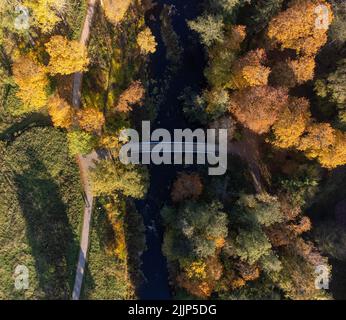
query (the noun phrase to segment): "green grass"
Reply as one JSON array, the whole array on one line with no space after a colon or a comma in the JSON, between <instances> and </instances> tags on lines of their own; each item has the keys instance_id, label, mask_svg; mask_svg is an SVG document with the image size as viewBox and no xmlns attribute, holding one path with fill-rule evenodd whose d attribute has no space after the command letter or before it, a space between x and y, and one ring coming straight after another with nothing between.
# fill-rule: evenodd
<instances>
[{"instance_id":1,"label":"green grass","mask_svg":"<svg viewBox=\"0 0 346 320\"><path fill-rule=\"evenodd\" d=\"M58 129L48 128L31 128L21 135L9 145L0 142L0 188L1 192L0 203L0 299L69 299L73 288L74 277L79 249L79 237L84 203L81 196L81 188L78 169L74 160L68 156L66 135ZM29 270L29 289L24 291L15 290L13 274L16 265L25 265Z\"/></svg>"},{"instance_id":2,"label":"green grass","mask_svg":"<svg viewBox=\"0 0 346 320\"><path fill-rule=\"evenodd\" d=\"M119 300L126 299L131 290L131 286L127 278L127 269L126 262L109 255L106 251L108 244L114 242L114 234L110 222L107 217L107 214L99 202L97 202L93 213L90 237L90 243L86 273L82 296L82 299L94 299Z\"/></svg>"}]
</instances>

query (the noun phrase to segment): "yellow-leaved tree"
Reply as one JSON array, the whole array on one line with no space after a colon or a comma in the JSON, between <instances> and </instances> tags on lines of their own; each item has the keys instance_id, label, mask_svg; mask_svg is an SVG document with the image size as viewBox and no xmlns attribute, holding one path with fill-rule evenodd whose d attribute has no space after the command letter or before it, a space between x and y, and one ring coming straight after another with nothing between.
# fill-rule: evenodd
<instances>
[{"instance_id":1,"label":"yellow-leaved tree","mask_svg":"<svg viewBox=\"0 0 346 320\"><path fill-rule=\"evenodd\" d=\"M345 165L346 163L346 134L340 131L336 130L335 135L335 140L333 145L331 145L328 149L322 150L324 151L320 154L318 159L322 166L331 169L341 165Z\"/></svg>"},{"instance_id":2,"label":"yellow-leaved tree","mask_svg":"<svg viewBox=\"0 0 346 320\"><path fill-rule=\"evenodd\" d=\"M66 0L24 0L23 5L29 9L31 18L30 21L31 26L38 29L44 33L48 33L52 31L56 24L61 21L61 16L64 12L66 7Z\"/></svg>"},{"instance_id":3,"label":"yellow-leaved tree","mask_svg":"<svg viewBox=\"0 0 346 320\"><path fill-rule=\"evenodd\" d=\"M68 128L72 125L73 121L73 110L71 106L63 99L59 96L55 95L49 99L48 106L48 111L53 123L55 127Z\"/></svg>"},{"instance_id":4,"label":"yellow-leaved tree","mask_svg":"<svg viewBox=\"0 0 346 320\"><path fill-rule=\"evenodd\" d=\"M140 48L141 52L145 54L152 53L153 53L156 51L157 43L154 36L149 28L148 27L146 28L138 34L137 39L137 43Z\"/></svg>"},{"instance_id":5,"label":"yellow-leaved tree","mask_svg":"<svg viewBox=\"0 0 346 320\"><path fill-rule=\"evenodd\" d=\"M18 85L19 89L17 93L17 97L22 101L23 105L22 110L19 111L19 113L23 113L35 111L40 109L46 106L48 98L47 93L47 88L49 81L46 74L46 70L44 66L35 61L30 55L20 57L14 61L13 66L13 77L16 84Z\"/></svg>"},{"instance_id":6,"label":"yellow-leaved tree","mask_svg":"<svg viewBox=\"0 0 346 320\"><path fill-rule=\"evenodd\" d=\"M71 41L64 37L59 35L57 36L53 36L47 44L46 42L46 49L50 57L48 68L49 72L53 75L58 74L66 75L71 74L77 72L81 72L86 71L89 61L87 52L87 48L78 42L73 40Z\"/></svg>"},{"instance_id":7,"label":"yellow-leaved tree","mask_svg":"<svg viewBox=\"0 0 346 320\"><path fill-rule=\"evenodd\" d=\"M287 148L295 146L299 141L300 136L303 134L311 116L309 109L309 101L304 98L291 98L288 105L284 107L284 108L279 115L278 120L274 124L272 129L274 133L275 138L273 142L274 145L281 148Z\"/></svg>"},{"instance_id":8,"label":"yellow-leaved tree","mask_svg":"<svg viewBox=\"0 0 346 320\"><path fill-rule=\"evenodd\" d=\"M118 24L124 17L131 3L131 0L102 0L101 3L103 9L107 20L113 24Z\"/></svg>"},{"instance_id":9,"label":"yellow-leaved tree","mask_svg":"<svg viewBox=\"0 0 346 320\"><path fill-rule=\"evenodd\" d=\"M335 129L333 129L329 123L312 123L307 129L304 135L300 140L297 149L302 151L310 158L316 158L320 156L323 152L335 144Z\"/></svg>"}]
</instances>

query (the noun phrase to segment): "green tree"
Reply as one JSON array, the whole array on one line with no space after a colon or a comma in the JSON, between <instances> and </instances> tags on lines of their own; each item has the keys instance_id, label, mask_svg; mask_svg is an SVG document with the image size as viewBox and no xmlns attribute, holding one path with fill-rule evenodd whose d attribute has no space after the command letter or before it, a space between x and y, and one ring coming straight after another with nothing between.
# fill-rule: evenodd
<instances>
[{"instance_id":1,"label":"green tree","mask_svg":"<svg viewBox=\"0 0 346 320\"><path fill-rule=\"evenodd\" d=\"M163 249L165 254L169 260L178 260L183 261L187 259L192 261L214 255L217 248L218 240L223 239L227 236L227 215L223 212L221 203L215 202L208 204L203 202L187 201L176 209L166 207L162 212L163 219L168 231L165 235Z\"/></svg>"},{"instance_id":2,"label":"green tree","mask_svg":"<svg viewBox=\"0 0 346 320\"><path fill-rule=\"evenodd\" d=\"M202 43L207 46L210 46L216 42L223 42L223 36L224 38L223 29L224 26L222 17L209 15L205 15L199 17L195 20L188 22L189 27L200 35Z\"/></svg>"},{"instance_id":3,"label":"green tree","mask_svg":"<svg viewBox=\"0 0 346 320\"><path fill-rule=\"evenodd\" d=\"M82 131L75 130L75 131L68 132L67 136L68 138L69 148L69 152L71 156L73 156L79 154L85 155L91 152L94 148L96 144L96 140L94 136L92 134Z\"/></svg>"},{"instance_id":4,"label":"green tree","mask_svg":"<svg viewBox=\"0 0 346 320\"><path fill-rule=\"evenodd\" d=\"M315 83L315 91L317 95L330 101L336 104L338 111L338 119L341 124L346 125L346 59L342 59L338 61L336 70L328 75L325 79L318 79Z\"/></svg>"}]
</instances>

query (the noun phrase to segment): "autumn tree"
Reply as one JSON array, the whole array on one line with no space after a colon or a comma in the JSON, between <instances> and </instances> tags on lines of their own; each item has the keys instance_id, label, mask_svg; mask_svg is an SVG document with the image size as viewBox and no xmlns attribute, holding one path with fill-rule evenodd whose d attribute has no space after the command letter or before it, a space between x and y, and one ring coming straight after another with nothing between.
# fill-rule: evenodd
<instances>
[{"instance_id":1,"label":"autumn tree","mask_svg":"<svg viewBox=\"0 0 346 320\"><path fill-rule=\"evenodd\" d=\"M288 99L287 90L280 88L275 88L268 86L258 86L254 87L251 87L234 92L231 96L229 109L240 123L241 123L246 127L259 134L261 134L269 131L271 126L275 123L280 113L288 103Z\"/></svg>"},{"instance_id":2,"label":"autumn tree","mask_svg":"<svg viewBox=\"0 0 346 320\"><path fill-rule=\"evenodd\" d=\"M140 81L134 81L121 95L119 99L119 101L115 108L117 112L127 112L131 111L133 106L140 103L144 97L145 93L145 89Z\"/></svg>"},{"instance_id":3,"label":"autumn tree","mask_svg":"<svg viewBox=\"0 0 346 320\"><path fill-rule=\"evenodd\" d=\"M59 23L61 20L61 18L65 11L66 7L66 0L24 0L22 4L30 10L31 16L30 22L32 26L38 29L43 33L47 33L51 32L58 22Z\"/></svg>"},{"instance_id":4,"label":"autumn tree","mask_svg":"<svg viewBox=\"0 0 346 320\"><path fill-rule=\"evenodd\" d=\"M81 44L77 41L73 40L71 41L64 37L59 35L52 37L48 43L46 43L46 50L50 57L48 68L49 72L54 75L59 74L68 75L77 72L81 72L86 71L89 63L89 60L87 56L87 49Z\"/></svg>"},{"instance_id":5,"label":"autumn tree","mask_svg":"<svg viewBox=\"0 0 346 320\"><path fill-rule=\"evenodd\" d=\"M59 96L58 95L54 95L49 99L48 104L48 111L50 116L51 116L53 123L55 127L68 128L72 125L73 119L73 110L71 106L63 99Z\"/></svg>"},{"instance_id":6,"label":"autumn tree","mask_svg":"<svg viewBox=\"0 0 346 320\"><path fill-rule=\"evenodd\" d=\"M157 45L157 43L154 36L151 31L147 26L145 29L138 34L137 39L137 43L142 53L147 54L151 53L155 53Z\"/></svg>"},{"instance_id":7,"label":"autumn tree","mask_svg":"<svg viewBox=\"0 0 346 320\"><path fill-rule=\"evenodd\" d=\"M315 158L320 156L324 152L334 145L335 141L335 131L329 123L312 123L307 129L305 134L300 140L297 149L302 151L310 158Z\"/></svg>"},{"instance_id":8,"label":"autumn tree","mask_svg":"<svg viewBox=\"0 0 346 320\"><path fill-rule=\"evenodd\" d=\"M324 150L319 156L318 159L322 166L331 169L346 164L346 133L336 130L335 135L335 140L333 144L329 148Z\"/></svg>"},{"instance_id":9,"label":"autumn tree","mask_svg":"<svg viewBox=\"0 0 346 320\"><path fill-rule=\"evenodd\" d=\"M45 67L37 62L30 56L23 56L14 61L13 67L13 75L14 81L19 88L17 94L18 98L22 101L23 105L23 110L21 110L22 113L34 111L38 110L46 106L48 98L47 93L47 87L49 83L47 76L45 72Z\"/></svg>"},{"instance_id":10,"label":"autumn tree","mask_svg":"<svg viewBox=\"0 0 346 320\"><path fill-rule=\"evenodd\" d=\"M218 257L212 256L204 260L198 260L191 262L186 262L181 265L183 272L177 276L177 282L180 286L184 288L191 294L200 298L208 298L211 294L216 286L217 282L221 277L223 273L223 267Z\"/></svg>"},{"instance_id":11,"label":"autumn tree","mask_svg":"<svg viewBox=\"0 0 346 320\"><path fill-rule=\"evenodd\" d=\"M96 167L90 170L90 176L93 193L97 196L104 195L121 194L128 197L132 197L138 199L143 198L146 192L148 185L148 174L145 167L130 165L124 165L118 161L108 160L103 160L97 163Z\"/></svg>"},{"instance_id":12,"label":"autumn tree","mask_svg":"<svg viewBox=\"0 0 346 320\"><path fill-rule=\"evenodd\" d=\"M172 188L171 197L174 202L180 202L184 200L189 198L196 199L200 196L203 190L203 185L201 179L199 175L195 173L189 174L185 173L181 173L177 179L174 183Z\"/></svg>"},{"instance_id":13,"label":"autumn tree","mask_svg":"<svg viewBox=\"0 0 346 320\"><path fill-rule=\"evenodd\" d=\"M277 120L273 126L273 130L275 137L273 144L281 148L287 148L291 147L296 146L299 141L300 136L303 134L307 125L310 120L311 115L309 109L310 106L308 100L304 98L291 98L288 105L284 107L282 111L279 115Z\"/></svg>"},{"instance_id":14,"label":"autumn tree","mask_svg":"<svg viewBox=\"0 0 346 320\"><path fill-rule=\"evenodd\" d=\"M227 85L229 88L236 89L242 89L250 86L254 86L267 85L270 71L270 68L264 66L263 63L265 62L266 56L264 49L258 49L253 51L249 51L246 55L238 59L234 64L231 71L232 77L230 81Z\"/></svg>"},{"instance_id":15,"label":"autumn tree","mask_svg":"<svg viewBox=\"0 0 346 320\"><path fill-rule=\"evenodd\" d=\"M282 49L287 48L295 50L299 54L310 56L314 56L317 52L327 41L327 31L329 26L333 19L333 15L330 4L323 0L292 0L289 4L287 9L279 14L270 21L268 29L268 37L280 45ZM318 20L322 17L317 15L316 11L319 6L323 6L328 12L328 16L322 21ZM317 23L322 25L320 27L316 27Z\"/></svg>"},{"instance_id":16,"label":"autumn tree","mask_svg":"<svg viewBox=\"0 0 346 320\"><path fill-rule=\"evenodd\" d=\"M99 132L102 128L105 122L105 118L102 112L99 111L94 108L85 108L78 111L77 114L78 124L79 122L80 127L86 131L91 132Z\"/></svg>"},{"instance_id":17,"label":"autumn tree","mask_svg":"<svg viewBox=\"0 0 346 320\"><path fill-rule=\"evenodd\" d=\"M315 59L312 57L302 57L296 60L288 60L287 64L288 64L294 75L297 84L301 84L309 80L313 79L315 67Z\"/></svg>"},{"instance_id":18,"label":"autumn tree","mask_svg":"<svg viewBox=\"0 0 346 320\"><path fill-rule=\"evenodd\" d=\"M102 0L101 2L103 10L104 10L106 18L108 19L108 21L115 25L122 21L131 3L131 0Z\"/></svg>"},{"instance_id":19,"label":"autumn tree","mask_svg":"<svg viewBox=\"0 0 346 320\"><path fill-rule=\"evenodd\" d=\"M296 59L288 59L285 61L279 61L274 64L272 70L270 77L271 83L275 86L279 86L291 88L296 86L302 84L307 81L313 79L314 75L315 65L315 57L303 56Z\"/></svg>"}]
</instances>

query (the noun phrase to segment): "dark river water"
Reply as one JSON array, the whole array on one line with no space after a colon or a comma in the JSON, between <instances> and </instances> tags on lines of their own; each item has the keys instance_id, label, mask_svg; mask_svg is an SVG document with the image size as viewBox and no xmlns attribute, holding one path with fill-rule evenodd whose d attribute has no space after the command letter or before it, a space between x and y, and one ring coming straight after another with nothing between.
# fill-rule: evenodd
<instances>
[{"instance_id":1,"label":"dark river water","mask_svg":"<svg viewBox=\"0 0 346 320\"><path fill-rule=\"evenodd\" d=\"M170 63L166 58L166 49L161 37L160 18L160 13L164 5L173 5L172 21L174 30L179 37L180 45L184 49L179 69L172 74L169 87L165 93L165 98L159 109L157 118L151 125L152 130L159 128L165 128L171 132L175 129L188 127L183 115L181 103L178 98L186 87L197 87L202 86L204 82L203 73L205 62L203 49L194 35L188 28L186 21L197 17L201 13L200 1L192 0L183 0L171 1L157 0L158 4L147 17L147 22L156 38L158 45L157 51L151 58L151 77L160 82L165 78L165 71ZM139 299L171 299L171 293L166 259L161 250L163 238L163 228L160 213L161 208L170 197L170 187L178 172L184 170L182 166L164 165L159 166L151 165L149 169L150 173L150 185L146 200L138 201L136 205L144 220L147 251L143 253L141 270L144 276L144 280L138 291Z\"/></svg>"}]
</instances>

